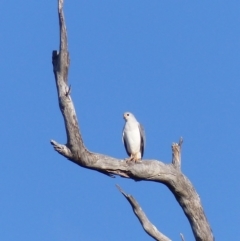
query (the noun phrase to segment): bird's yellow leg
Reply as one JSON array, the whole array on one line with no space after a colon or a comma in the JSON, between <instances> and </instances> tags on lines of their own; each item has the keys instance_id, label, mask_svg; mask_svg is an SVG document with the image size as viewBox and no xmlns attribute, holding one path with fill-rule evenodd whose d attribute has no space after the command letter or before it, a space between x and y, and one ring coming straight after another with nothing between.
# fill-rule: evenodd
<instances>
[{"instance_id":1,"label":"bird's yellow leg","mask_svg":"<svg viewBox=\"0 0 240 241\"><path fill-rule=\"evenodd\" d=\"M139 153L135 153L133 156L132 160L136 163L138 160L137 156L138 154Z\"/></svg>"},{"instance_id":2,"label":"bird's yellow leg","mask_svg":"<svg viewBox=\"0 0 240 241\"><path fill-rule=\"evenodd\" d=\"M140 153L136 153L133 155L133 159L132 160L136 163L137 162L141 162L141 159L138 154Z\"/></svg>"},{"instance_id":3,"label":"bird's yellow leg","mask_svg":"<svg viewBox=\"0 0 240 241\"><path fill-rule=\"evenodd\" d=\"M129 158L125 158L126 162L129 162L134 160L134 155L132 153L131 156Z\"/></svg>"}]
</instances>

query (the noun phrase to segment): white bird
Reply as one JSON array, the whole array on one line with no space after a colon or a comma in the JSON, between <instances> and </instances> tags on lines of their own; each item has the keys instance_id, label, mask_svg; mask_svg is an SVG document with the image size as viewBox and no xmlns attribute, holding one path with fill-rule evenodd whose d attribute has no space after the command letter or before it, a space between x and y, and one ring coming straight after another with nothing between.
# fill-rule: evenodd
<instances>
[{"instance_id":1,"label":"white bird","mask_svg":"<svg viewBox=\"0 0 240 241\"><path fill-rule=\"evenodd\" d=\"M126 121L123 129L122 140L124 144L127 154L131 157L127 159L130 161L135 161L135 162L139 160L143 157L146 140L145 133L143 126L137 121L133 114L129 112L125 112L123 116L123 117Z\"/></svg>"}]
</instances>

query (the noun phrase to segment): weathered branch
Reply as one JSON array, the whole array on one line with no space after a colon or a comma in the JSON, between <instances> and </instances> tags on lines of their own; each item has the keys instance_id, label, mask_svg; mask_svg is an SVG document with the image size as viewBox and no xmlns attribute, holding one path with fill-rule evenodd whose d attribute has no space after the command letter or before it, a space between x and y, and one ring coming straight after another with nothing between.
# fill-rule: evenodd
<instances>
[{"instance_id":1,"label":"weathered branch","mask_svg":"<svg viewBox=\"0 0 240 241\"><path fill-rule=\"evenodd\" d=\"M146 232L147 233L153 238L158 241L171 241L169 238L164 235L150 222L140 206L133 196L130 195L125 193L120 187L119 185L116 185L118 189L125 197L131 205L134 212Z\"/></svg>"},{"instance_id":2,"label":"weathered branch","mask_svg":"<svg viewBox=\"0 0 240 241\"><path fill-rule=\"evenodd\" d=\"M181 167L181 151L183 140L182 136L179 141L179 143L173 143L172 146L172 163L176 168L180 169Z\"/></svg>"},{"instance_id":3,"label":"weathered branch","mask_svg":"<svg viewBox=\"0 0 240 241\"><path fill-rule=\"evenodd\" d=\"M117 175L122 177L129 178L136 180L144 180L157 182L165 184L171 191L182 208L190 223L196 240L199 241L211 241L214 239L210 227L203 210L200 199L192 184L180 171L180 157L181 143L173 145L173 164L165 164L156 160L145 160L137 164L131 163L101 154L89 152L86 147L85 147L81 136L76 114L74 106L70 96L70 89L67 82L69 63L70 63L69 59L66 28L63 11L63 0L58 0L58 11L60 31L60 45L59 54L57 51L53 51L52 58L53 67L58 95L59 106L64 119L67 138L67 144L65 145L58 144L57 142L52 140L51 143L56 151L78 165L87 168L112 176Z\"/></svg>"}]
</instances>

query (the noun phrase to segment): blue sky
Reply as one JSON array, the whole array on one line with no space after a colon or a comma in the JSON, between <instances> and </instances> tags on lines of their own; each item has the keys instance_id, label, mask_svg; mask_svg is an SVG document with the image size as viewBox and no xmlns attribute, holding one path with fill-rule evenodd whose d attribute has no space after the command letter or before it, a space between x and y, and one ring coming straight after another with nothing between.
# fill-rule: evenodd
<instances>
[{"instance_id":1,"label":"blue sky","mask_svg":"<svg viewBox=\"0 0 240 241\"><path fill-rule=\"evenodd\" d=\"M171 143L178 141L181 135L184 139L182 161L182 171L192 182L201 198L204 209L217 241L234 240L240 237L240 187L239 183L240 169L240 150L239 146L240 122L240 27L240 1L158 1L130 0L74 1L65 2L65 15L67 24L71 62L69 80L72 87L72 95L85 144L92 151L99 152L119 158L125 158L126 154L120 138L124 122L121 114L126 111L132 111L145 128L147 140L145 159L158 159L168 164L171 160ZM161 184L146 182L137 182L120 178L112 179L99 173L81 168L54 152L49 142L51 138L63 144L67 141L62 117L58 107L56 91L51 61L51 52L59 47L59 36L56 1L22 1L4 0L1 6L0 27L1 37L0 52L1 93L0 126L1 131L0 188L1 194L0 239L5 241L26 240L83 241L116 240L152 240L143 230L127 202L114 185L119 184L126 192L132 194L139 202L151 221L166 235L173 240L180 240L179 232L183 233L186 240L193 240L193 235L187 220L171 192Z\"/></svg>"}]
</instances>

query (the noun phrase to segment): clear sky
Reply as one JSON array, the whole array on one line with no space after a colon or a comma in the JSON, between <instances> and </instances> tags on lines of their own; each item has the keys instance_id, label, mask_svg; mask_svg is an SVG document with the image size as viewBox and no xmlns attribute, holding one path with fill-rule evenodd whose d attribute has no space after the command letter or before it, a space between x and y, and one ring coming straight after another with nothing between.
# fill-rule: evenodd
<instances>
[{"instance_id":1,"label":"clear sky","mask_svg":"<svg viewBox=\"0 0 240 241\"><path fill-rule=\"evenodd\" d=\"M65 1L65 15L67 23L71 63L69 77L73 98L85 144L89 150L124 159L126 155L121 139L123 123L122 113L130 110L144 126L147 137L147 144L144 158L161 160L165 163L171 162L171 144L183 136L182 172L192 181L201 199L205 211L217 241L239 240L240 236L240 137L240 1L186 1L136 0ZM136 198L154 225L172 240L180 240L179 232L184 234L186 241L193 240L193 235L186 217L170 191L162 184L135 181L119 178L112 179L99 173L78 167L55 152L50 144L50 138L64 144L66 140L64 124L58 105L51 59L51 52L59 47L59 34L57 14L57 1L23 1L3 0L1 5L0 26L1 37L0 52L0 102L0 144L1 148L0 167L0 240L9 241L21 240L38 241L67 241L136 240L141 241L152 240L143 230L127 202L116 188L115 183Z\"/></svg>"}]
</instances>

